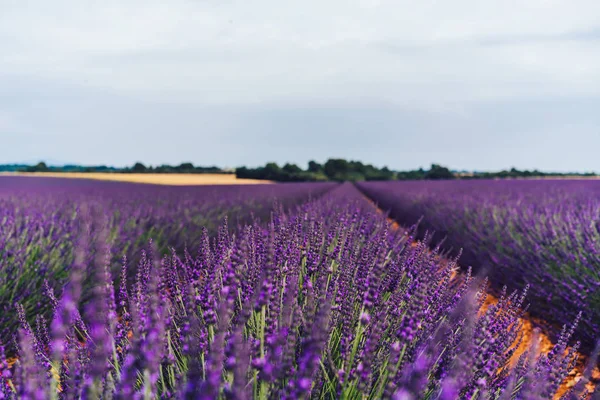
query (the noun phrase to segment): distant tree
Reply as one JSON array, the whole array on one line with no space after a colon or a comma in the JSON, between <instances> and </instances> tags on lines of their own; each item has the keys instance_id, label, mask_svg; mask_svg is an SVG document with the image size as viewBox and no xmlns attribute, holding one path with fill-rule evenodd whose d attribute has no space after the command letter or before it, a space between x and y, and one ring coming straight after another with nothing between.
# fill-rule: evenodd
<instances>
[{"instance_id":1,"label":"distant tree","mask_svg":"<svg viewBox=\"0 0 600 400\"><path fill-rule=\"evenodd\" d=\"M163 164L159 166L158 165L155 169L155 172L162 173L167 173L174 172L172 167L169 165Z\"/></svg>"},{"instance_id":2,"label":"distant tree","mask_svg":"<svg viewBox=\"0 0 600 400\"><path fill-rule=\"evenodd\" d=\"M301 168L294 164L287 163L283 166L282 170L290 174L298 174L302 172L303 172Z\"/></svg>"},{"instance_id":3,"label":"distant tree","mask_svg":"<svg viewBox=\"0 0 600 400\"><path fill-rule=\"evenodd\" d=\"M27 171L30 172L47 172L50 170L49 169L45 162L40 162L34 166L31 166L27 168Z\"/></svg>"},{"instance_id":4,"label":"distant tree","mask_svg":"<svg viewBox=\"0 0 600 400\"><path fill-rule=\"evenodd\" d=\"M195 173L196 172L205 173L226 173L228 172L220 168L215 166L206 167L202 167L198 166L194 168Z\"/></svg>"},{"instance_id":5,"label":"distant tree","mask_svg":"<svg viewBox=\"0 0 600 400\"><path fill-rule=\"evenodd\" d=\"M350 171L350 165L346 160L342 159L328 159L324 165L324 170L325 174L329 179L336 180L342 180Z\"/></svg>"},{"instance_id":6,"label":"distant tree","mask_svg":"<svg viewBox=\"0 0 600 400\"><path fill-rule=\"evenodd\" d=\"M447 168L441 166L437 164L432 164L430 170L425 173L425 179L437 180L450 179L454 179L455 177L453 173Z\"/></svg>"},{"instance_id":7,"label":"distant tree","mask_svg":"<svg viewBox=\"0 0 600 400\"><path fill-rule=\"evenodd\" d=\"M195 168L193 164L188 162L189 163L183 163L181 164L177 167L174 168L177 170L183 172L189 171L190 172L194 170Z\"/></svg>"},{"instance_id":8,"label":"distant tree","mask_svg":"<svg viewBox=\"0 0 600 400\"><path fill-rule=\"evenodd\" d=\"M351 172L360 174L365 175L369 173L369 171L372 171L376 169L371 165L366 165L359 161L351 161L348 163L349 167L349 171L347 172Z\"/></svg>"},{"instance_id":9,"label":"distant tree","mask_svg":"<svg viewBox=\"0 0 600 400\"><path fill-rule=\"evenodd\" d=\"M373 181L390 180L394 178L394 172L390 170L385 166L380 169L378 169L369 165L367 170L365 173L365 179L369 181Z\"/></svg>"},{"instance_id":10,"label":"distant tree","mask_svg":"<svg viewBox=\"0 0 600 400\"><path fill-rule=\"evenodd\" d=\"M421 167L419 170L403 171L397 172L396 176L398 180L420 180L425 179L425 172Z\"/></svg>"},{"instance_id":11,"label":"distant tree","mask_svg":"<svg viewBox=\"0 0 600 400\"><path fill-rule=\"evenodd\" d=\"M320 164L312 160L308 162L308 172L316 173L323 172L323 166Z\"/></svg>"},{"instance_id":12,"label":"distant tree","mask_svg":"<svg viewBox=\"0 0 600 400\"><path fill-rule=\"evenodd\" d=\"M265 164L264 171L264 178L262 179L273 180L278 180L281 175L281 169L278 165L277 163L272 162Z\"/></svg>"},{"instance_id":13,"label":"distant tree","mask_svg":"<svg viewBox=\"0 0 600 400\"><path fill-rule=\"evenodd\" d=\"M239 167L235 169L235 174L237 178L245 179L250 178L251 178L251 171L255 171L253 170L251 170L246 167Z\"/></svg>"},{"instance_id":14,"label":"distant tree","mask_svg":"<svg viewBox=\"0 0 600 400\"><path fill-rule=\"evenodd\" d=\"M132 170L134 172L142 173L147 171L147 167L143 164L139 162L136 162L133 167Z\"/></svg>"}]
</instances>

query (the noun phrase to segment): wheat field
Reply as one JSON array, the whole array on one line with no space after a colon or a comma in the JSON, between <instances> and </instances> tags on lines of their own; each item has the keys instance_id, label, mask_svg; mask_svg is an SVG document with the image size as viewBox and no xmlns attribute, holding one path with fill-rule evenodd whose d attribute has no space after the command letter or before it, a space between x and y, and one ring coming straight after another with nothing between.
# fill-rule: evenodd
<instances>
[{"instance_id":1,"label":"wheat field","mask_svg":"<svg viewBox=\"0 0 600 400\"><path fill-rule=\"evenodd\" d=\"M128 182L179 186L198 185L227 185L250 184L268 184L272 181L248 179L239 179L233 174L174 174L146 173L142 174L130 173L80 173L76 172L68 173L37 172L33 173L19 172L17 173L3 173L3 175L44 177L55 178L89 179L100 180Z\"/></svg>"}]
</instances>

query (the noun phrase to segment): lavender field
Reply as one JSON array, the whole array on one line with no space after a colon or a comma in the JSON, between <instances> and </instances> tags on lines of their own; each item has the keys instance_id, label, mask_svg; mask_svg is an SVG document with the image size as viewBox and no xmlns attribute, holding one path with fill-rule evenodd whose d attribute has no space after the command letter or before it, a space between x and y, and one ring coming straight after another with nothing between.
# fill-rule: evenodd
<instances>
[{"instance_id":1,"label":"lavender field","mask_svg":"<svg viewBox=\"0 0 600 400\"><path fill-rule=\"evenodd\" d=\"M27 318L41 310L49 310L50 304L45 297L45 292L59 290L67 279L77 251L81 251L86 264L92 263L95 250L89 244L102 232L104 244L110 247L111 258L108 262L112 273L118 272L124 256L133 266L139 261L141 252L151 239L160 251L195 249L206 235L215 233L227 217L228 226L235 228L242 224L269 217L276 198L280 207L287 207L307 200L312 196L319 196L336 184L314 184L249 186L173 187L64 179L0 177L0 220L2 227L0 238L0 330L6 343L11 345L10 336L17 327L16 304ZM79 243L79 237L85 233L92 237L84 243Z\"/></svg>"},{"instance_id":2,"label":"lavender field","mask_svg":"<svg viewBox=\"0 0 600 400\"><path fill-rule=\"evenodd\" d=\"M593 396L586 372L575 382L570 374L578 358L578 339L590 344L595 333L596 229L595 187L582 183L536 183L530 186L510 183L365 183L358 187L407 227L424 215L419 230L398 229L352 184L291 184L193 188L27 178L0 178L0 329L0 398L5 399L412 399L578 399ZM540 349L535 338L524 351L518 351L524 310L567 325L549 349ZM459 265L487 273L491 282L500 300L490 306L487 283L467 270L457 273ZM446 249L465 248L459 261ZM435 229L437 237L424 234L421 228ZM440 235L447 236L445 243L436 247Z\"/></svg>"},{"instance_id":3,"label":"lavender field","mask_svg":"<svg viewBox=\"0 0 600 400\"><path fill-rule=\"evenodd\" d=\"M518 181L494 181L360 183L360 189L401 223L411 225L420 221L420 233L435 232L434 242L443 240L442 248L462 251L461 264L474 268L489 277L492 285L499 291L504 285L520 289L530 285L529 298L531 314L553 325L559 332L562 325L573 320L582 312L578 336L586 347L592 348L600 337L600 181L578 181L548 180Z\"/></svg>"}]
</instances>

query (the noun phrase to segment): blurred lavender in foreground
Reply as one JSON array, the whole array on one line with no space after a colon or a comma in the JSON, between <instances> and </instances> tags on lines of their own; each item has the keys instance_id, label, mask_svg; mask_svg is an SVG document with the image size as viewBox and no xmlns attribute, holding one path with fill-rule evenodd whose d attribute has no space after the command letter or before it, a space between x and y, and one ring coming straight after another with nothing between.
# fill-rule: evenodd
<instances>
[{"instance_id":1,"label":"blurred lavender in foreground","mask_svg":"<svg viewBox=\"0 0 600 400\"><path fill-rule=\"evenodd\" d=\"M160 257L151 242L138 263L133 281L123 272L117 287L107 267L109 249L97 241L92 271L95 277L91 300L81 315L68 305L76 299L78 266L71 269L75 278L56 307L52 325L52 340L46 340L45 328L33 330L23 318L19 339L19 360L12 371L1 368L0 398L207 399L309 399L380 399L544 399L552 397L575 361L574 350L566 347L575 327L566 328L552 353L540 356L535 346L521 356L515 368L508 368L519 334L524 293L506 294L484 312L477 312L485 299L485 287L468 277L456 285L450 281L457 264L444 261L423 242L414 246L412 234L391 230L384 216L378 215L351 185L342 185L321 199L306 203L292 212L274 211L268 224L253 223L233 234L224 224L213 237L204 232L194 255L184 251Z\"/></svg>"},{"instance_id":2,"label":"blurred lavender in foreground","mask_svg":"<svg viewBox=\"0 0 600 400\"><path fill-rule=\"evenodd\" d=\"M18 326L14 305L21 304L28 318L42 311L50 312L51 304L43 295L51 289L59 295L69 276L69 266L75 265L75 244L79 242L81 233L86 230L86 208L93 207L103 214L106 240L111 249L110 272L116 273L123 255L136 264L139 260L142 248L152 239L161 253L173 247L179 251L197 246L206 228L211 233L215 232L226 216L232 227L268 218L275 200L283 207L288 207L320 196L337 185L332 183L175 187L72 179L1 176L0 181L0 338L8 345ZM87 302L92 292L89 288L95 275L82 270L82 295ZM96 249L93 245L78 264L92 265ZM94 240L97 232L94 228L90 240Z\"/></svg>"}]
</instances>

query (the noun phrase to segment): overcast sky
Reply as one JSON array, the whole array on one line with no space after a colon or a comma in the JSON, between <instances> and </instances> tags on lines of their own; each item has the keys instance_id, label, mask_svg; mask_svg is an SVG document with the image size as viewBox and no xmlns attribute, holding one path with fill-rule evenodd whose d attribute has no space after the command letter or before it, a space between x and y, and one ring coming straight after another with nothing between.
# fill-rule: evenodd
<instances>
[{"instance_id":1,"label":"overcast sky","mask_svg":"<svg viewBox=\"0 0 600 400\"><path fill-rule=\"evenodd\" d=\"M458 169L490 170L514 167L561 171L600 171L600 1L476 0L427 1L277 0L102 0L0 0L0 163L44 160L61 163L129 165L138 160L150 164L190 162L202 165L259 165L268 161L305 163L310 159L322 161L329 157L351 158L396 169L418 168L436 162Z\"/></svg>"}]
</instances>

